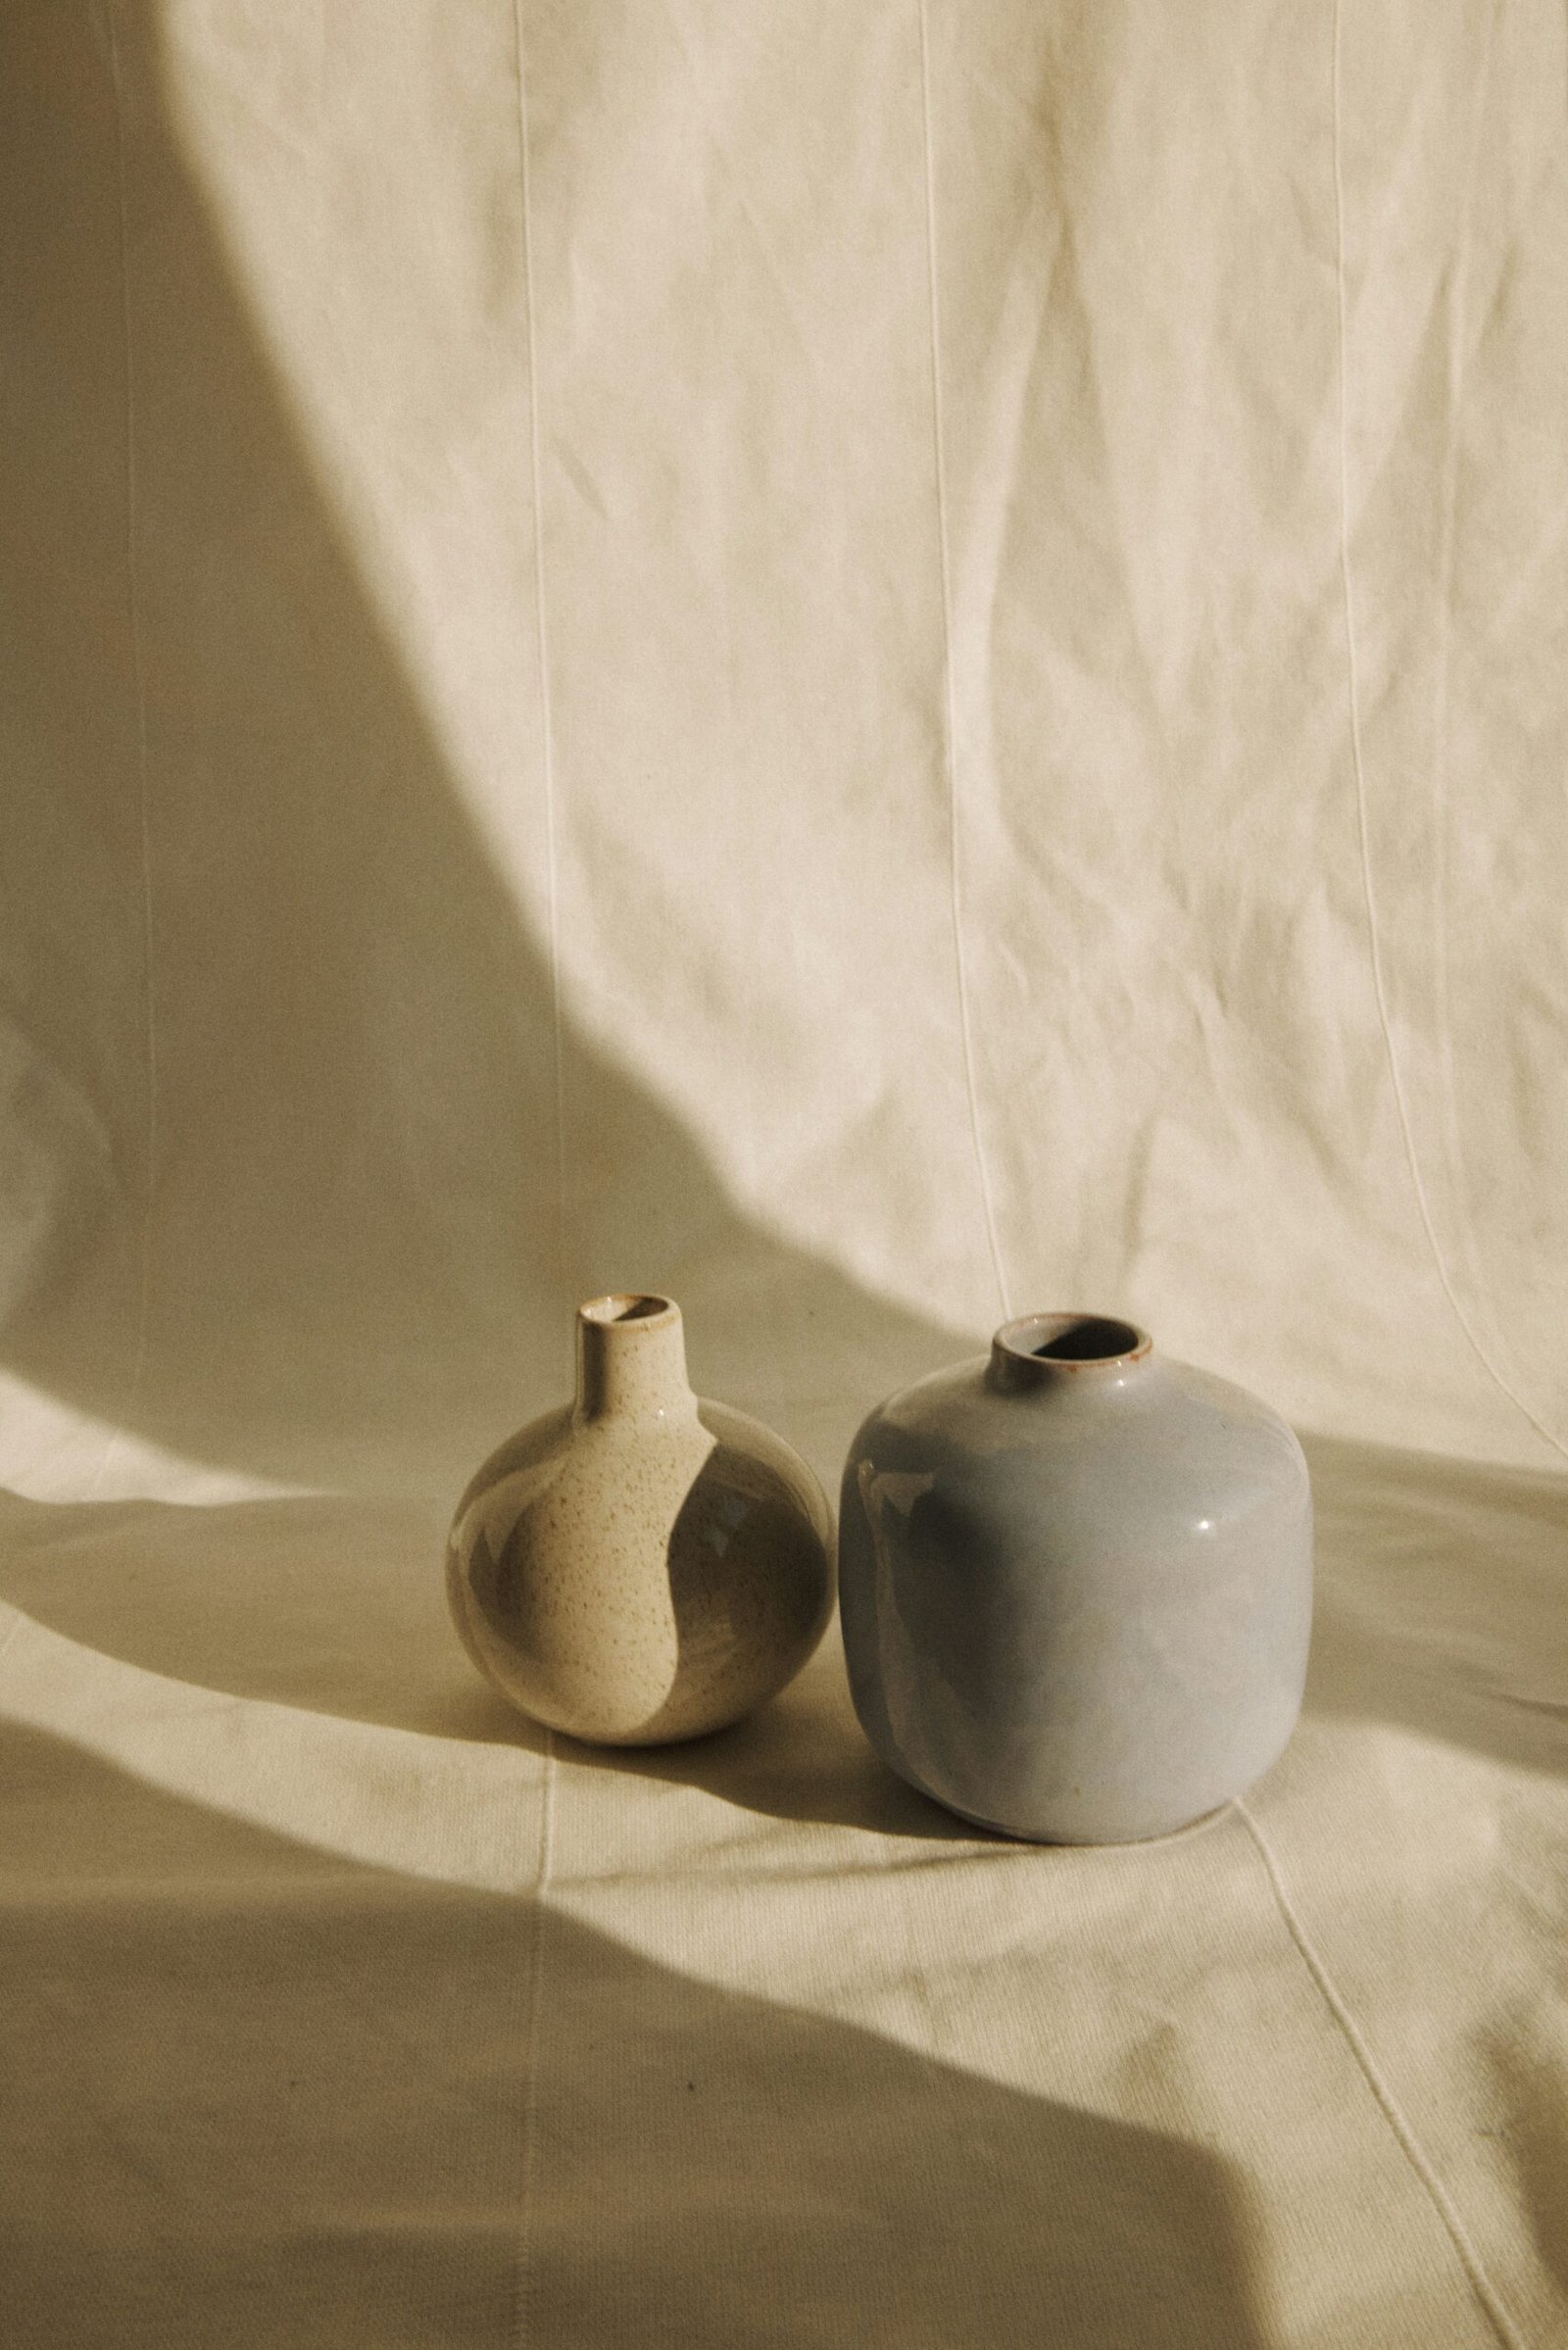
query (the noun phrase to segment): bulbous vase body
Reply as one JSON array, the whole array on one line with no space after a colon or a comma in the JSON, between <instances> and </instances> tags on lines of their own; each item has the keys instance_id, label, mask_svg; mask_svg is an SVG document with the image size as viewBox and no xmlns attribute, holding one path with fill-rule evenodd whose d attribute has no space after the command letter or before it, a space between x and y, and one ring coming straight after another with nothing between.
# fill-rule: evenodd
<instances>
[{"instance_id":1,"label":"bulbous vase body","mask_svg":"<svg viewBox=\"0 0 1568 2350\"><path fill-rule=\"evenodd\" d=\"M681 1314L669 1298L618 1295L579 1309L577 1393L573 1403L523 1428L484 1463L460 1502L447 1548L448 1598L472 1660L506 1697L538 1721L582 1739L614 1744L658 1744L698 1736L735 1721L780 1689L814 1650L832 1608L831 1515L810 1469L783 1441L747 1415L696 1397L687 1383Z\"/></svg>"},{"instance_id":2,"label":"bulbous vase body","mask_svg":"<svg viewBox=\"0 0 1568 2350\"><path fill-rule=\"evenodd\" d=\"M1311 1500L1305 1462L1294 1433L1275 1412L1230 1383L1159 1356L1134 1326L1086 1315L1041 1315L1005 1326L985 1356L924 1379L884 1403L858 1431L845 1470L840 1517L840 1608L854 1698L863 1727L886 1763L923 1791L971 1821L1023 1837L1073 1842L1128 1841L1170 1832L1216 1808L1254 1781L1282 1752L1299 1713L1311 1626Z\"/></svg>"}]
</instances>

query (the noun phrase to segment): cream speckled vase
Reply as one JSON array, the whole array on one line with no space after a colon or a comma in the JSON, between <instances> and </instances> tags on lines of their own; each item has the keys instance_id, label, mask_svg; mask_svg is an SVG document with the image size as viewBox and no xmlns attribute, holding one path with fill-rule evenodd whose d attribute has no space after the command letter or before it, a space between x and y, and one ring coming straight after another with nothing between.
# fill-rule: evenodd
<instances>
[{"instance_id":1,"label":"cream speckled vase","mask_svg":"<svg viewBox=\"0 0 1568 2350\"><path fill-rule=\"evenodd\" d=\"M687 1381L681 1313L666 1297L616 1295L583 1304L577 1316L577 1392L573 1404L527 1425L484 1463L460 1503L447 1549L448 1591L456 1623L474 1663L511 1701L542 1723L588 1741L634 1745L676 1741L729 1725L776 1693L806 1662L822 1636L832 1605L832 1515L810 1469L783 1441L747 1415L695 1396Z\"/></svg>"}]
</instances>

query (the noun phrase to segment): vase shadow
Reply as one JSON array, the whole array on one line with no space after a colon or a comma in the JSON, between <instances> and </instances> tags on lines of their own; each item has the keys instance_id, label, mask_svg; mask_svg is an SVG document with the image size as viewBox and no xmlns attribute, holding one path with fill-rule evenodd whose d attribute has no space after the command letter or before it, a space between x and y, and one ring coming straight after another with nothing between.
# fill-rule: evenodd
<instances>
[{"instance_id":1,"label":"vase shadow","mask_svg":"<svg viewBox=\"0 0 1568 2350\"><path fill-rule=\"evenodd\" d=\"M48 1503L0 1493L0 1598L83 1645L180 1683L407 1731L480 1744L543 1745L542 1734L487 1688L461 1648L447 1612L442 1566L448 1503L384 1493L291 1496L210 1506L154 1502ZM1561 1555L1562 1481L1309 1437L1319 1526L1316 1626L1306 1708L1321 1718L1388 1723L1516 1767L1568 1776ZM995 1842L905 1786L875 1757L853 1713L836 1621L805 1673L757 1716L704 1740L642 1751L559 1744L573 1766L682 1786L748 1812L932 1842Z\"/></svg>"},{"instance_id":2,"label":"vase shadow","mask_svg":"<svg viewBox=\"0 0 1568 2350\"><path fill-rule=\"evenodd\" d=\"M208 1506L151 1502L47 1503L0 1493L0 1595L35 1621L94 1651L185 1685L460 1742L544 1748L545 1734L489 1689L463 1651L447 1611L443 1567L445 1513L435 1504L395 1496L298 1496ZM679 1745L640 1750L598 1748L561 1738L557 1750L574 1766L669 1781L758 1814L942 1841L985 1839L888 1773L867 1744L853 1714L835 1620L808 1666L783 1693L743 1724Z\"/></svg>"},{"instance_id":3,"label":"vase shadow","mask_svg":"<svg viewBox=\"0 0 1568 2350\"><path fill-rule=\"evenodd\" d=\"M1534 1773L1568 1775L1568 1477L1309 1435L1303 1438L1313 1481L1317 1560L1313 1642L1305 1705L1320 1717L1386 1722Z\"/></svg>"}]
</instances>

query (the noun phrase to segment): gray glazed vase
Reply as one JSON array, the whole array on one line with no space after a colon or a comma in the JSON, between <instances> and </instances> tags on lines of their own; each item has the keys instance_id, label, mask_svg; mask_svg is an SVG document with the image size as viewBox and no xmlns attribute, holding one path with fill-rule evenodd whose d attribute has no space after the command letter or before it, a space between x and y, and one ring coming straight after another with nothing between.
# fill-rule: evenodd
<instances>
[{"instance_id":1,"label":"gray glazed vase","mask_svg":"<svg viewBox=\"0 0 1568 2350\"><path fill-rule=\"evenodd\" d=\"M862 1726L884 1760L912 1785L966 1819L1022 1838L1113 1843L1166 1834L1217 1808L1259 1777L1284 1749L1299 1713L1310 1633L1312 1529L1308 1472L1297 1437L1275 1412L1231 1383L1158 1355L1141 1329L1103 1316L1056 1313L1014 1320L997 1333L990 1354L923 1379L884 1403L859 1429L845 1468L840 1516L840 1605L853 1695Z\"/></svg>"},{"instance_id":2,"label":"gray glazed vase","mask_svg":"<svg viewBox=\"0 0 1568 2350\"><path fill-rule=\"evenodd\" d=\"M460 1502L446 1551L448 1594L456 1625L475 1664L508 1699L541 1723L588 1741L643 1746L693 1738L734 1722L778 1691L814 1650L832 1611L832 1517L812 1472L784 1441L745 1414L696 1396L687 1379L681 1312L667 1297L616 1294L586 1302L577 1313L577 1388L573 1401L521 1429L483 1464Z\"/></svg>"}]
</instances>

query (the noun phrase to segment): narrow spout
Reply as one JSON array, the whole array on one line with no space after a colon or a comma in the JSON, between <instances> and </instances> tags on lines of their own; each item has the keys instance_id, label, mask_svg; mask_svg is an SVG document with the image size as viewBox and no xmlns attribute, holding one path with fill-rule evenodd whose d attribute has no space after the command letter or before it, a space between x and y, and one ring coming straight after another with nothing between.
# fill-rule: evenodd
<instances>
[{"instance_id":1,"label":"narrow spout","mask_svg":"<svg viewBox=\"0 0 1568 2350\"><path fill-rule=\"evenodd\" d=\"M687 1377L681 1312L671 1299L658 1295L614 1294L588 1301L578 1308L576 1416L585 1423L613 1417L642 1418L689 1414L697 1404Z\"/></svg>"}]
</instances>

